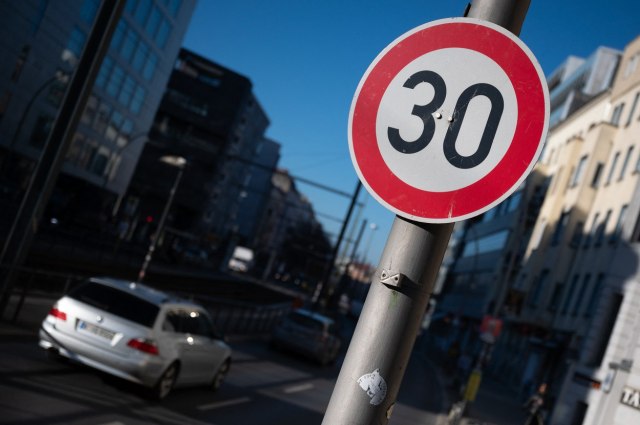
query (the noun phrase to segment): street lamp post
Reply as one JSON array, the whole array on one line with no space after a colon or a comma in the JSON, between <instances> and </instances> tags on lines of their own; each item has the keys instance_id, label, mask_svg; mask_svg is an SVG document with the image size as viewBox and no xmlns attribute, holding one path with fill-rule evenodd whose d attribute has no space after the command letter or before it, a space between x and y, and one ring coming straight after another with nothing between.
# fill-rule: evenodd
<instances>
[{"instance_id":1,"label":"street lamp post","mask_svg":"<svg viewBox=\"0 0 640 425\"><path fill-rule=\"evenodd\" d=\"M159 238L163 230L167 216L172 205L177 189L179 185L185 168L187 164L187 160L185 158L178 156L163 156L159 160L167 164L178 168L178 172L176 176L167 201L164 208L157 230L152 236L150 245L141 268L138 275L137 281L142 282L152 258Z\"/></svg>"}]
</instances>

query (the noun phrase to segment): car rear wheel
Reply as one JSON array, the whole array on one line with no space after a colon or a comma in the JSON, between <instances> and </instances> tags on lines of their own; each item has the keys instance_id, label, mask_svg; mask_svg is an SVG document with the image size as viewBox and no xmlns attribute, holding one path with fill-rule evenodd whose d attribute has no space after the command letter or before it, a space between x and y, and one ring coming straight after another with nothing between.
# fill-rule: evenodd
<instances>
[{"instance_id":1,"label":"car rear wheel","mask_svg":"<svg viewBox=\"0 0 640 425\"><path fill-rule=\"evenodd\" d=\"M226 359L219 368L214 377L211 386L211 388L214 392L218 390L222 384L230 368L230 359Z\"/></svg>"},{"instance_id":2,"label":"car rear wheel","mask_svg":"<svg viewBox=\"0 0 640 425\"><path fill-rule=\"evenodd\" d=\"M167 397L173 388L178 375L179 369L177 363L172 363L165 371L159 379L153 389L153 395L155 399L161 400Z\"/></svg>"}]
</instances>

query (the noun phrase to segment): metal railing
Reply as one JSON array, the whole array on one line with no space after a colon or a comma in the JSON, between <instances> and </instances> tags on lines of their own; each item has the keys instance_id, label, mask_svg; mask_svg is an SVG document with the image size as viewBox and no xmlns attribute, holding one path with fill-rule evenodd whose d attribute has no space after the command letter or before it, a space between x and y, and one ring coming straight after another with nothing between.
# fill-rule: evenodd
<instances>
[{"instance_id":1,"label":"metal railing","mask_svg":"<svg viewBox=\"0 0 640 425\"><path fill-rule=\"evenodd\" d=\"M292 309L292 302L282 302L267 304L261 304L215 297L215 296L192 293L182 293L178 291L172 291L177 296L197 302L205 307L209 312L217 329L227 336L242 335L265 335ZM51 271L22 267L16 269L18 275L17 284L11 293L11 301L5 315L0 320L8 320L16 324L21 318L21 313L28 298L50 299L52 304L58 298L87 278L87 276L53 272ZM34 320L33 316L23 320Z\"/></svg>"}]
</instances>

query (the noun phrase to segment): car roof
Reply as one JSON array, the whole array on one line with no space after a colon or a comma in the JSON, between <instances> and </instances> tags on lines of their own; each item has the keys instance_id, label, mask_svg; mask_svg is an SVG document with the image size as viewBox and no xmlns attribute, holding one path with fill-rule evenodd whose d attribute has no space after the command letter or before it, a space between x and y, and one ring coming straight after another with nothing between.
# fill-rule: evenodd
<instances>
[{"instance_id":1,"label":"car roof","mask_svg":"<svg viewBox=\"0 0 640 425\"><path fill-rule=\"evenodd\" d=\"M201 307L200 305L168 293L164 292L141 283L123 279L108 277L93 277L89 279L90 282L97 283L112 287L136 296L147 301L159 306L168 303L173 303L196 307Z\"/></svg>"},{"instance_id":2,"label":"car roof","mask_svg":"<svg viewBox=\"0 0 640 425\"><path fill-rule=\"evenodd\" d=\"M329 324L333 324L334 320L328 317L316 312L310 311L312 310L302 309L298 309L293 311L293 313L303 315L322 322Z\"/></svg>"}]
</instances>

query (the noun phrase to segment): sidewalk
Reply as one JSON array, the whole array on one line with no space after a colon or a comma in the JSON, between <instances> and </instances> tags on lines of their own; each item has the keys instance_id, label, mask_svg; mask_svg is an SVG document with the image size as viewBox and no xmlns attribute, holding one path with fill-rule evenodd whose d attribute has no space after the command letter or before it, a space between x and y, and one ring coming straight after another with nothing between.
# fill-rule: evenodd
<instances>
[{"instance_id":1,"label":"sidewalk","mask_svg":"<svg viewBox=\"0 0 640 425\"><path fill-rule=\"evenodd\" d=\"M525 423L526 416L523 410L519 392L501 383L497 378L488 374L483 375L475 400L467 404L463 417L457 425L521 425ZM446 411L438 420L438 425L449 425L447 415L453 404L462 399L454 382L454 373L447 373L444 367L445 357L432 345L427 347L427 358L437 372L439 382L444 391L443 399Z\"/></svg>"},{"instance_id":2,"label":"sidewalk","mask_svg":"<svg viewBox=\"0 0 640 425\"><path fill-rule=\"evenodd\" d=\"M497 381L494 377L484 375L478 392L475 401L467 405L467 407L461 425L520 425L525 423L526 416L519 398L518 392Z\"/></svg>"}]
</instances>

